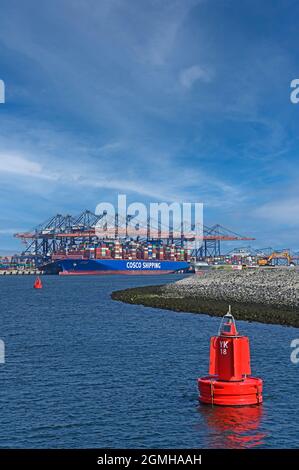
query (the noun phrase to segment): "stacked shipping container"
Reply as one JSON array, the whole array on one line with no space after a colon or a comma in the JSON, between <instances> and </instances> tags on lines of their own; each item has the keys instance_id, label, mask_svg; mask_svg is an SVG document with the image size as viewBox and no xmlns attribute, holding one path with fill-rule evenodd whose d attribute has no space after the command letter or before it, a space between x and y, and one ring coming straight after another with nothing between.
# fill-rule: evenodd
<instances>
[{"instance_id":1,"label":"stacked shipping container","mask_svg":"<svg viewBox=\"0 0 299 470\"><path fill-rule=\"evenodd\" d=\"M138 259L151 260L190 261L190 250L181 246L177 246L173 243L170 245L166 245L159 243L132 241L123 243L119 240L114 240L116 241L102 242L93 246L88 246L88 244L82 244L76 248L72 247L65 251L58 251L52 255L52 259L70 258L91 259L123 259L134 260Z\"/></svg>"}]
</instances>

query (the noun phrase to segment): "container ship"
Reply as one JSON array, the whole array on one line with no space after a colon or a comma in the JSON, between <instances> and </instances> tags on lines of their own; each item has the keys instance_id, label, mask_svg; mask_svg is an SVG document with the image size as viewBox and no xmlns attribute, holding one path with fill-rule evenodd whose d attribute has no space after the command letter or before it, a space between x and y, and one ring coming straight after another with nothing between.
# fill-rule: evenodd
<instances>
[{"instance_id":1,"label":"container ship","mask_svg":"<svg viewBox=\"0 0 299 470\"><path fill-rule=\"evenodd\" d=\"M57 214L28 232L21 232L14 235L26 246L20 255L14 255L13 263L40 270L46 273L65 275L90 274L163 274L189 271L195 262L222 263L220 244L225 241L253 240L253 238L239 235L218 224L210 227L200 225L190 233L189 224L180 223L178 227L170 226L164 226L161 221L154 220L150 217L144 222L138 220L134 214L123 217L116 213L112 219L106 211L100 214L95 214L87 209L77 216Z\"/></svg>"},{"instance_id":2,"label":"container ship","mask_svg":"<svg viewBox=\"0 0 299 470\"><path fill-rule=\"evenodd\" d=\"M189 271L190 265L190 255L189 251L182 247L178 247L174 244L157 246L150 243L143 243L131 242L127 244L116 240L111 243L102 243L101 246L79 247L79 249L63 251L53 253L50 260L41 267L46 274L73 275L95 275L118 274L144 275L159 274L166 274Z\"/></svg>"}]
</instances>

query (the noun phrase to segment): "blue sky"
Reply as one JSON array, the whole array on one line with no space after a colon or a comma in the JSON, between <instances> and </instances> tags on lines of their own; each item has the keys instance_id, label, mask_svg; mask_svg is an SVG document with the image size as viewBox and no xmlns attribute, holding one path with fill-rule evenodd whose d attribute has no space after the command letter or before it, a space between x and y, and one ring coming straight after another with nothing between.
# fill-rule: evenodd
<instances>
[{"instance_id":1,"label":"blue sky","mask_svg":"<svg viewBox=\"0 0 299 470\"><path fill-rule=\"evenodd\" d=\"M0 77L6 84L6 103L0 106L0 249L19 249L19 242L11 237L14 231L29 229L57 212L75 214L86 208L94 209L101 200L115 202L118 193L126 193L130 201L197 201L205 203L205 224L221 223L235 231L257 237L256 246L292 247L299 250L298 234L299 186L298 149L299 106L290 102L290 81L299 77L298 28L299 2L291 0L179 0L75 0L28 1L1 0Z\"/></svg>"}]
</instances>

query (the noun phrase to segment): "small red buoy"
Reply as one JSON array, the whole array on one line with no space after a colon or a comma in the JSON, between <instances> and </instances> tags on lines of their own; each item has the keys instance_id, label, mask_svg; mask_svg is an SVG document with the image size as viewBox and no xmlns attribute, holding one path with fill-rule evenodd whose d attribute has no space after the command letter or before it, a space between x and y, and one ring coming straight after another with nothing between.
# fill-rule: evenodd
<instances>
[{"instance_id":1,"label":"small red buoy","mask_svg":"<svg viewBox=\"0 0 299 470\"><path fill-rule=\"evenodd\" d=\"M198 379L199 398L202 403L218 405L252 405L262 403L262 395L263 381L259 378L251 377L250 356L249 341L248 337L239 335L237 331L234 318L229 307L229 311L223 318L220 325L218 336L211 337L210 342L210 355L209 376L203 377Z\"/></svg>"},{"instance_id":2,"label":"small red buoy","mask_svg":"<svg viewBox=\"0 0 299 470\"><path fill-rule=\"evenodd\" d=\"M43 287L41 279L38 277L37 277L34 283L34 286L32 286L36 289L41 289Z\"/></svg>"}]
</instances>

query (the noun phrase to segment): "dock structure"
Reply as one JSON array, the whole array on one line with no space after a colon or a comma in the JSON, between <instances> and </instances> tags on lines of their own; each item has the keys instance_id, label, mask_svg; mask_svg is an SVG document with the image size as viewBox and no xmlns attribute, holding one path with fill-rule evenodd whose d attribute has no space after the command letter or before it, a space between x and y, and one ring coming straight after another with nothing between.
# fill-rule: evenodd
<instances>
[{"instance_id":1,"label":"dock structure","mask_svg":"<svg viewBox=\"0 0 299 470\"><path fill-rule=\"evenodd\" d=\"M0 276L2 276L7 275L5 276L12 275L43 275L43 271L36 269L1 269L0 272Z\"/></svg>"}]
</instances>

